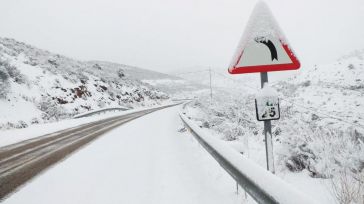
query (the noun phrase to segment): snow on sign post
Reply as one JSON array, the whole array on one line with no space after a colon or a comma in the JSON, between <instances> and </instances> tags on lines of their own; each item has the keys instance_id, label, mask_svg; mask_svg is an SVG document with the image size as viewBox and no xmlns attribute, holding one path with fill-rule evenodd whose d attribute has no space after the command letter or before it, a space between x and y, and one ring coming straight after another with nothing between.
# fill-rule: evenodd
<instances>
[{"instance_id":1,"label":"snow on sign post","mask_svg":"<svg viewBox=\"0 0 364 204\"><path fill-rule=\"evenodd\" d=\"M263 2L258 2L254 9L249 21L228 69L229 73L234 74L254 73L259 72L261 77L261 87L263 88L264 84L268 82L268 76L267 72L274 71L295 70L300 68L300 63L289 44L267 5ZM273 173L274 173L273 151L271 129L271 120L275 120L279 119L279 103L278 98L270 97L266 98L257 98L256 103L257 114L263 114L256 117L260 121L264 121L264 128L266 151L267 165L267 169Z\"/></svg>"},{"instance_id":2,"label":"snow on sign post","mask_svg":"<svg viewBox=\"0 0 364 204\"><path fill-rule=\"evenodd\" d=\"M257 121L279 120L280 116L279 100L277 92L273 89L274 88L269 87L267 83L265 83L263 88L257 95L255 100Z\"/></svg>"}]
</instances>

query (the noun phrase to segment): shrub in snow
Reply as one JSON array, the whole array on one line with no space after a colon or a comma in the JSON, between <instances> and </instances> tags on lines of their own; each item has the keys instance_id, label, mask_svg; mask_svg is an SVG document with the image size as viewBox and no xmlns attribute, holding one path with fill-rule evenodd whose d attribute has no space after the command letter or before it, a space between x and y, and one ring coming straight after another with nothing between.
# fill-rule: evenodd
<instances>
[{"instance_id":1,"label":"shrub in snow","mask_svg":"<svg viewBox=\"0 0 364 204\"><path fill-rule=\"evenodd\" d=\"M311 81L309 80L308 80L302 83L302 85L303 87L307 87L311 85Z\"/></svg>"},{"instance_id":2,"label":"shrub in snow","mask_svg":"<svg viewBox=\"0 0 364 204\"><path fill-rule=\"evenodd\" d=\"M9 79L10 77L4 64L0 57L0 98L5 98L8 93L10 91L10 87Z\"/></svg>"},{"instance_id":3,"label":"shrub in snow","mask_svg":"<svg viewBox=\"0 0 364 204\"><path fill-rule=\"evenodd\" d=\"M39 124L40 122L38 118L32 118L30 122L32 124Z\"/></svg>"},{"instance_id":4,"label":"shrub in snow","mask_svg":"<svg viewBox=\"0 0 364 204\"><path fill-rule=\"evenodd\" d=\"M49 59L48 60L49 64L53 65L53 66L57 67L60 65L58 64L56 59L51 58Z\"/></svg>"},{"instance_id":5,"label":"shrub in snow","mask_svg":"<svg viewBox=\"0 0 364 204\"><path fill-rule=\"evenodd\" d=\"M291 154L286 160L285 164L288 169L293 172L298 172L303 170L306 169L310 172L312 177L325 177L322 175L316 170L314 165L316 162L317 157L313 151L307 147L307 144L302 144L296 147L291 147L294 148L290 150Z\"/></svg>"},{"instance_id":6,"label":"shrub in snow","mask_svg":"<svg viewBox=\"0 0 364 204\"><path fill-rule=\"evenodd\" d=\"M225 140L229 141L233 141L244 135L244 130L240 127L238 126L233 127L230 131L226 132L225 133Z\"/></svg>"},{"instance_id":7,"label":"shrub in snow","mask_svg":"<svg viewBox=\"0 0 364 204\"><path fill-rule=\"evenodd\" d=\"M2 129L10 129L15 128L16 125L14 123L8 122L6 124L2 126Z\"/></svg>"},{"instance_id":8,"label":"shrub in snow","mask_svg":"<svg viewBox=\"0 0 364 204\"><path fill-rule=\"evenodd\" d=\"M208 121L204 121L201 126L204 128L210 128L210 125Z\"/></svg>"},{"instance_id":9,"label":"shrub in snow","mask_svg":"<svg viewBox=\"0 0 364 204\"><path fill-rule=\"evenodd\" d=\"M19 84L23 84L28 82L26 76L25 76L22 74L20 72L16 67L12 65L6 60L4 60L0 58L0 67L5 68L7 73L9 77L7 78L12 78L14 81L15 82Z\"/></svg>"},{"instance_id":10,"label":"shrub in snow","mask_svg":"<svg viewBox=\"0 0 364 204\"><path fill-rule=\"evenodd\" d=\"M10 65L5 61L3 61L0 57L0 79L1 81L5 81L9 79L10 77L9 72L8 74L8 69L6 68Z\"/></svg>"},{"instance_id":11,"label":"shrub in snow","mask_svg":"<svg viewBox=\"0 0 364 204\"><path fill-rule=\"evenodd\" d=\"M38 108L42 111L43 111L42 118L43 120L50 121L55 121L61 119L64 114L64 109L60 106L58 105L56 101L51 99L50 97L44 96L43 96L41 100L38 104Z\"/></svg>"},{"instance_id":12,"label":"shrub in snow","mask_svg":"<svg viewBox=\"0 0 364 204\"><path fill-rule=\"evenodd\" d=\"M13 78L16 83L21 84L27 83L27 81L26 76L25 76L22 74L20 72L15 66L12 66L8 68L8 72L11 78Z\"/></svg>"},{"instance_id":13,"label":"shrub in snow","mask_svg":"<svg viewBox=\"0 0 364 204\"><path fill-rule=\"evenodd\" d=\"M354 129L350 130L351 137L356 141L358 141L359 144L362 144L364 141L364 133L359 131L360 130ZM363 160L363 166L364 164L364 158ZM363 168L361 169L364 169L364 165Z\"/></svg>"},{"instance_id":14,"label":"shrub in snow","mask_svg":"<svg viewBox=\"0 0 364 204\"><path fill-rule=\"evenodd\" d=\"M25 122L21 120L19 121L17 122L19 123L17 123L15 128L19 129L23 128L27 128L28 126L29 125Z\"/></svg>"},{"instance_id":15,"label":"shrub in snow","mask_svg":"<svg viewBox=\"0 0 364 204\"><path fill-rule=\"evenodd\" d=\"M318 120L319 118L319 116L313 113L312 115L311 113L311 120Z\"/></svg>"},{"instance_id":16,"label":"shrub in snow","mask_svg":"<svg viewBox=\"0 0 364 204\"><path fill-rule=\"evenodd\" d=\"M123 69L119 69L117 72L117 74L119 78L123 78L125 76L124 71Z\"/></svg>"},{"instance_id":17,"label":"shrub in snow","mask_svg":"<svg viewBox=\"0 0 364 204\"><path fill-rule=\"evenodd\" d=\"M287 169L294 172L301 171L306 169L312 177L331 178L337 174L333 169L339 170L344 168L348 168L356 172L364 171L364 156L363 133L364 130L343 128L327 125L324 118L314 113L298 111L292 104L282 101L281 106L281 119L277 121L272 121L272 130L274 142L275 156L278 168ZM213 103L210 103L209 94L201 94L199 98L194 102L187 106L199 111L198 114L190 115L195 121L199 121L203 125L205 121L211 131L218 133L225 140L242 140L243 137L258 137L260 142L264 137L262 130L262 123L256 121L255 115L254 98L250 95L245 95L242 98L240 93L229 93L219 92L214 95ZM285 91L285 93L294 95L297 90L297 86L294 86ZM261 149L264 152L264 144L260 143Z\"/></svg>"},{"instance_id":18,"label":"shrub in snow","mask_svg":"<svg viewBox=\"0 0 364 204\"><path fill-rule=\"evenodd\" d=\"M248 107L252 104L247 105L247 100L251 100L253 96L250 96L246 99L239 100L239 98L225 97L227 96L223 94L222 96L215 96L213 103L210 103L210 98L204 96L200 97L197 101L193 102L191 105L201 110L201 116L193 119L197 120L202 121L202 125L222 135L224 140L230 141L235 140L243 136L248 132L256 132L256 125L250 122L249 118L253 117L245 112L248 112L244 109L251 109Z\"/></svg>"},{"instance_id":19,"label":"shrub in snow","mask_svg":"<svg viewBox=\"0 0 364 204\"><path fill-rule=\"evenodd\" d=\"M106 106L105 101L103 98L99 99L97 102L97 106L100 108L104 108Z\"/></svg>"},{"instance_id":20,"label":"shrub in snow","mask_svg":"<svg viewBox=\"0 0 364 204\"><path fill-rule=\"evenodd\" d=\"M29 60L24 61L24 64L27 64L32 66L36 66L39 64L35 61L33 61L35 60L30 57Z\"/></svg>"},{"instance_id":21,"label":"shrub in snow","mask_svg":"<svg viewBox=\"0 0 364 204\"><path fill-rule=\"evenodd\" d=\"M349 64L348 67L350 69L354 69L356 67L352 64Z\"/></svg>"},{"instance_id":22,"label":"shrub in snow","mask_svg":"<svg viewBox=\"0 0 364 204\"><path fill-rule=\"evenodd\" d=\"M301 128L297 125L292 127L292 134L285 134L284 141L281 148L289 150L286 158L285 156L286 165L291 171L300 171L302 166L310 172L312 177L319 177L328 178L336 175L336 171L344 168L348 168L356 172L362 171L363 169L362 163L364 162L364 146L360 139L357 138L350 129L344 131L328 127L315 126L307 126L300 124ZM299 136L293 132L299 132Z\"/></svg>"},{"instance_id":23,"label":"shrub in snow","mask_svg":"<svg viewBox=\"0 0 364 204\"><path fill-rule=\"evenodd\" d=\"M96 69L101 70L102 69L100 65L96 63L96 65L95 63L92 67Z\"/></svg>"},{"instance_id":24,"label":"shrub in snow","mask_svg":"<svg viewBox=\"0 0 364 204\"><path fill-rule=\"evenodd\" d=\"M353 85L348 88L351 90L364 90L364 84L360 84L356 85Z\"/></svg>"},{"instance_id":25,"label":"shrub in snow","mask_svg":"<svg viewBox=\"0 0 364 204\"><path fill-rule=\"evenodd\" d=\"M272 128L272 132L273 136L279 136L282 132L281 128L279 126L275 126Z\"/></svg>"},{"instance_id":26,"label":"shrub in snow","mask_svg":"<svg viewBox=\"0 0 364 204\"><path fill-rule=\"evenodd\" d=\"M352 174L350 170L346 169L342 169L339 173L337 177L331 179L331 192L333 195L337 200L339 204L360 204L364 203L364 172L362 172L358 174Z\"/></svg>"},{"instance_id":27,"label":"shrub in snow","mask_svg":"<svg viewBox=\"0 0 364 204\"><path fill-rule=\"evenodd\" d=\"M89 79L89 77L83 72L78 72L77 77L81 83L85 84Z\"/></svg>"}]
</instances>

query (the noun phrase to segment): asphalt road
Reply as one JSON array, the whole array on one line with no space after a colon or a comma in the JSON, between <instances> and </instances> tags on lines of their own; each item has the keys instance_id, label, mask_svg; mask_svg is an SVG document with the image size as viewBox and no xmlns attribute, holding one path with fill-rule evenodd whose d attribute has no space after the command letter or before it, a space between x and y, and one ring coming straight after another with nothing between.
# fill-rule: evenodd
<instances>
[{"instance_id":1,"label":"asphalt road","mask_svg":"<svg viewBox=\"0 0 364 204\"><path fill-rule=\"evenodd\" d=\"M141 111L121 116L113 117L90 123L67 129L28 140L0 148L0 201L7 197L19 187L52 165L65 158L74 152L97 138L107 132L127 122L158 110L170 107L171 106L165 106L163 107L155 108Z\"/></svg>"}]
</instances>

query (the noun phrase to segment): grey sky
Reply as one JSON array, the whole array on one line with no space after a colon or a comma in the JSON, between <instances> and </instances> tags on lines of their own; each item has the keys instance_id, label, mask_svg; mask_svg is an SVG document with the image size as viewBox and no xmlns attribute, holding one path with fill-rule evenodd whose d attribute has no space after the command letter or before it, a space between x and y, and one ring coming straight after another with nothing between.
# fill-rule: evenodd
<instances>
[{"instance_id":1,"label":"grey sky","mask_svg":"<svg viewBox=\"0 0 364 204\"><path fill-rule=\"evenodd\" d=\"M210 66L226 70L247 21L256 2L252 0L121 0L31 0L2 0L0 16L0 36L13 38L58 53L81 60L107 60L141 67L164 72L180 72L201 66ZM295 51L304 65L329 62L352 50L364 48L364 0L270 0L266 1Z\"/></svg>"}]
</instances>

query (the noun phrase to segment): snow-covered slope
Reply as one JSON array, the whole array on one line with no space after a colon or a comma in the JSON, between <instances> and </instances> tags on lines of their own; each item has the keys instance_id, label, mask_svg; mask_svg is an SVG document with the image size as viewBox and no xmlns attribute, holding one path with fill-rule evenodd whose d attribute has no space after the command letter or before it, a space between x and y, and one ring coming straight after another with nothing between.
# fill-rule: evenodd
<instances>
[{"instance_id":1,"label":"snow-covered slope","mask_svg":"<svg viewBox=\"0 0 364 204\"><path fill-rule=\"evenodd\" d=\"M87 111L110 106L121 106L134 107L154 105L159 104L169 99L169 96L150 85L142 82L135 76L137 72L148 73L145 75L157 78L167 77L168 75L128 66L105 62L83 62L66 57L43 50L12 39L0 38L0 129L25 127L32 123L40 123L53 120L57 120Z\"/></svg>"},{"instance_id":2,"label":"snow-covered slope","mask_svg":"<svg viewBox=\"0 0 364 204\"><path fill-rule=\"evenodd\" d=\"M140 80L155 80L164 79L179 80L180 78L170 75L145 69L140 68L138 67L120 64L111 62L101 61L89 61L88 64L92 66L92 65L97 64L103 67L107 70L113 71L114 70L123 69L123 72L128 78Z\"/></svg>"},{"instance_id":3,"label":"snow-covered slope","mask_svg":"<svg viewBox=\"0 0 364 204\"><path fill-rule=\"evenodd\" d=\"M254 86L255 82L254 81L255 77L250 75L251 76L243 75L232 75L225 72L221 69L216 68L211 70L207 67L194 67L189 70L174 74L180 78L180 80L168 80L150 81L158 87L159 83L166 85L175 93L184 89L185 97L190 98L200 97L205 94L209 95L212 90L212 96L218 95L224 92L229 92L232 90L246 94L247 92L252 93L251 89L246 89L246 84L249 84L249 86ZM183 89L178 89L178 84ZM212 89L210 90L210 80Z\"/></svg>"},{"instance_id":4,"label":"snow-covered slope","mask_svg":"<svg viewBox=\"0 0 364 204\"><path fill-rule=\"evenodd\" d=\"M231 75L224 69L219 68L209 69L209 67L196 67L194 70L183 73L177 74L182 78L189 81L203 85L207 88L211 87L210 86L210 78L211 80L211 84L214 89L241 89L246 84L256 84L254 80L255 80L256 76L248 75ZM211 78L209 77L211 73Z\"/></svg>"},{"instance_id":5,"label":"snow-covered slope","mask_svg":"<svg viewBox=\"0 0 364 204\"><path fill-rule=\"evenodd\" d=\"M282 131L285 131L282 127L290 127L292 136L285 139L287 149L290 156L286 165L290 168L294 170L305 168L311 171L312 176L318 176L329 177L338 172L347 169L355 173L363 171L364 167L364 60L364 52L353 52L355 53L344 57L331 64L323 65L318 65L302 69L300 74L293 78L285 82L281 82L276 85L277 89L281 94L284 118L276 124L281 127Z\"/></svg>"},{"instance_id":6,"label":"snow-covered slope","mask_svg":"<svg viewBox=\"0 0 364 204\"><path fill-rule=\"evenodd\" d=\"M358 126L364 128L364 102L363 98L364 94L364 51L362 52L355 52L352 54L342 58L331 64L323 65L316 65L313 67L309 67L302 69L301 73L290 80L278 83L276 87L282 93L282 97L287 99L292 102L298 104L295 106L303 105L308 108L314 110L310 113L315 112L324 114L327 116L316 118L323 124L337 127L338 128L346 128L352 126ZM342 123L337 123L337 118L341 119Z\"/></svg>"},{"instance_id":7,"label":"snow-covered slope","mask_svg":"<svg viewBox=\"0 0 364 204\"><path fill-rule=\"evenodd\" d=\"M90 66L97 64L103 67L107 70L117 70L122 69L124 75L128 78L132 79L139 80L156 88L168 94L173 98L188 98L192 97L201 90L206 89L206 86L199 82L193 81L177 76L157 72L139 68L137 67L108 62L100 61L89 61Z\"/></svg>"},{"instance_id":8,"label":"snow-covered slope","mask_svg":"<svg viewBox=\"0 0 364 204\"><path fill-rule=\"evenodd\" d=\"M357 51L342 58L331 64L302 68L295 77L274 84L274 88L279 92L281 101L281 120L271 122L273 126L272 130L274 141L274 151L277 174L281 176L290 175L300 172L308 183L317 183L307 177L319 178L324 187L328 189L329 194L321 193L332 198L341 199L351 193L359 196L364 193L363 189L359 187L364 181L364 51ZM255 161L265 166L265 155L263 129L263 123L256 120L254 99L255 95L251 93L259 91L253 87L246 87L246 92L232 90L216 93L211 105L208 93L202 96L188 107L188 113L201 127L210 129L211 133L230 143L235 147L246 153ZM302 187L308 191L314 187L308 185ZM360 199L354 199L352 203L361 203Z\"/></svg>"}]
</instances>

